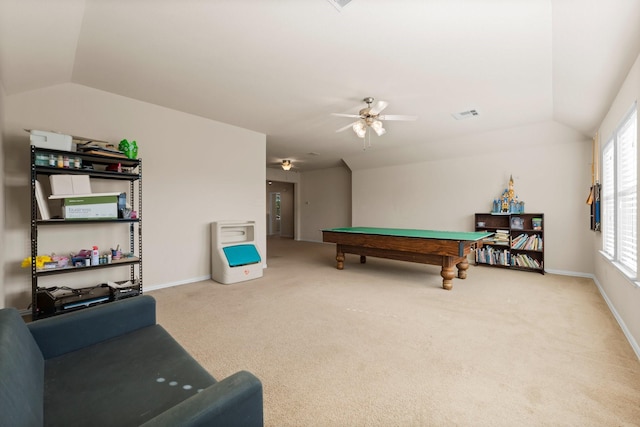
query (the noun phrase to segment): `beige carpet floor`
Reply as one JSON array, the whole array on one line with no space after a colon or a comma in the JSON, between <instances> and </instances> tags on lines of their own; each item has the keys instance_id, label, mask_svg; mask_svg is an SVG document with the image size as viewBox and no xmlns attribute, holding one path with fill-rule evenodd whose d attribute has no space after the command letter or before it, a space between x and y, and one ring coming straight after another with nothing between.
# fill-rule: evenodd
<instances>
[{"instance_id":1,"label":"beige carpet floor","mask_svg":"<svg viewBox=\"0 0 640 427\"><path fill-rule=\"evenodd\" d=\"M149 292L158 301L158 321L219 380L239 370L249 370L263 381L265 426L640 426L640 363L591 279L471 266L467 280L454 279L453 291L442 290L438 267L373 258L361 265L357 256L348 255L344 271L335 269L335 246L326 244L268 239L268 265L263 278L230 285L207 281Z\"/></svg>"}]
</instances>

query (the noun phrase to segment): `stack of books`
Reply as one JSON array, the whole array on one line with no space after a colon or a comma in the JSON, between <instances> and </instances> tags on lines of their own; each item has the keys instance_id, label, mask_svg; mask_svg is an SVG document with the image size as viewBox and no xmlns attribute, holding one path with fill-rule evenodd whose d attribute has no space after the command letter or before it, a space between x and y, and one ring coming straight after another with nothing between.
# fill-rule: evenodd
<instances>
[{"instance_id":1,"label":"stack of books","mask_svg":"<svg viewBox=\"0 0 640 427\"><path fill-rule=\"evenodd\" d=\"M107 142L99 141L86 141L82 142L77 142L77 151L82 152L88 154L92 154L106 156L108 157L127 158L125 154L121 151L117 149L113 144Z\"/></svg>"},{"instance_id":2,"label":"stack of books","mask_svg":"<svg viewBox=\"0 0 640 427\"><path fill-rule=\"evenodd\" d=\"M509 246L509 240L510 236L508 230L496 230L495 234L488 238L483 240L483 244L491 244Z\"/></svg>"}]
</instances>

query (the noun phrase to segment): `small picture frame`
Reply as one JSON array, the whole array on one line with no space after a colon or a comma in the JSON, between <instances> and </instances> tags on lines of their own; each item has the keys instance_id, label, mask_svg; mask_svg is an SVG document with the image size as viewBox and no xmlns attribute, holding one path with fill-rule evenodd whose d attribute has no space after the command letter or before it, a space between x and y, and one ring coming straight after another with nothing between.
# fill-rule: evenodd
<instances>
[{"instance_id":1,"label":"small picture frame","mask_svg":"<svg viewBox=\"0 0 640 427\"><path fill-rule=\"evenodd\" d=\"M520 217L512 217L511 220L511 228L514 229L520 230L524 229L524 222L522 218Z\"/></svg>"}]
</instances>

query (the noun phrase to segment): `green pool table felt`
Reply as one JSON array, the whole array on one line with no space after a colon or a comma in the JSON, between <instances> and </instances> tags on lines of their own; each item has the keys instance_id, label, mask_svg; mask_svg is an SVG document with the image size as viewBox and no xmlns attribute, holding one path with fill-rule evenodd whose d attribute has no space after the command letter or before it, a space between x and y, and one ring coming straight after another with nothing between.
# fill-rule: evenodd
<instances>
[{"instance_id":1,"label":"green pool table felt","mask_svg":"<svg viewBox=\"0 0 640 427\"><path fill-rule=\"evenodd\" d=\"M362 234L371 234L389 236L419 238L447 240L477 241L492 235L494 233L480 232L460 232L433 230L409 229L386 228L366 227L340 227L342 228L325 229L321 231Z\"/></svg>"}]
</instances>

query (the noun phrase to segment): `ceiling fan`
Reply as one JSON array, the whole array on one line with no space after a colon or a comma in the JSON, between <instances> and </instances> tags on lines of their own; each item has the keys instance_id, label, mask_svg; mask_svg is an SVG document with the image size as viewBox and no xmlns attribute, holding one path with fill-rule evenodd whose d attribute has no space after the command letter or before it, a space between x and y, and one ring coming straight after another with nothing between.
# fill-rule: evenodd
<instances>
[{"instance_id":1,"label":"ceiling fan","mask_svg":"<svg viewBox=\"0 0 640 427\"><path fill-rule=\"evenodd\" d=\"M298 169L298 163L304 162L304 161L291 158L280 160L275 160L268 163L268 168L278 168L284 170L282 171L287 171L294 170Z\"/></svg>"},{"instance_id":2,"label":"ceiling fan","mask_svg":"<svg viewBox=\"0 0 640 427\"><path fill-rule=\"evenodd\" d=\"M364 138L367 133L367 129L370 128L374 130L378 136L383 135L386 131L383 126L382 121L388 120L405 121L414 121L418 117L407 115L381 115L380 113L388 106L388 102L380 100L373 106L374 97L367 97L362 100L367 104L367 107L360 110L358 114L331 113L335 116L357 118L359 119L335 131L341 132L351 127L359 138Z\"/></svg>"}]
</instances>

